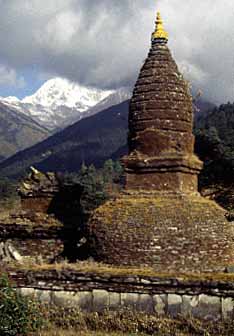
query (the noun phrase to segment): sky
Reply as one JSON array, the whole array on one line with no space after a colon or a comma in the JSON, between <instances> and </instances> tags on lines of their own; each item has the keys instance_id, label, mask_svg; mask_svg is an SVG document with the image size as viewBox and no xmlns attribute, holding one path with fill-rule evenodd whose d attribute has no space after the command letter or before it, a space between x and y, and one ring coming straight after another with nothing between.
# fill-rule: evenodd
<instances>
[{"instance_id":1,"label":"sky","mask_svg":"<svg viewBox=\"0 0 234 336\"><path fill-rule=\"evenodd\" d=\"M169 47L181 71L190 82L194 90L202 90L204 98L216 103L233 102L234 84L234 2L230 0L207 0L203 1L185 0L48 0L0 0L0 96L14 95L21 98L34 92L48 79L57 76L67 78L80 84L102 88L114 89L119 87L133 85L150 47L150 39L154 26L156 11L160 9L164 22L165 28L169 33Z\"/></svg>"}]
</instances>

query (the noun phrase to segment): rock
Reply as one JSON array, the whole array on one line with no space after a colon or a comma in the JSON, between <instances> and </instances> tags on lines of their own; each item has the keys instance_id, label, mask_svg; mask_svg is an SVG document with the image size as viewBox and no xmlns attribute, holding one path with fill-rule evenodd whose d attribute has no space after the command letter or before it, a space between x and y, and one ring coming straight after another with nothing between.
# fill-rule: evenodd
<instances>
[{"instance_id":1,"label":"rock","mask_svg":"<svg viewBox=\"0 0 234 336\"><path fill-rule=\"evenodd\" d=\"M152 314L154 311L154 305L152 296L148 294L139 294L138 309L138 310Z\"/></svg>"},{"instance_id":2,"label":"rock","mask_svg":"<svg viewBox=\"0 0 234 336\"><path fill-rule=\"evenodd\" d=\"M23 258L20 254L10 243L6 241L7 242L0 242L0 261L10 262L12 261L16 261L20 262L24 259Z\"/></svg>"},{"instance_id":3,"label":"rock","mask_svg":"<svg viewBox=\"0 0 234 336\"><path fill-rule=\"evenodd\" d=\"M101 312L108 308L109 304L109 293L107 291L103 290L93 290L93 310L99 312Z\"/></svg>"},{"instance_id":4,"label":"rock","mask_svg":"<svg viewBox=\"0 0 234 336\"><path fill-rule=\"evenodd\" d=\"M182 301L182 297L180 295L172 294L168 294L168 314L173 317L177 316L181 313Z\"/></svg>"},{"instance_id":5,"label":"rock","mask_svg":"<svg viewBox=\"0 0 234 336\"><path fill-rule=\"evenodd\" d=\"M222 314L221 307L221 298L218 297L203 294L199 295L199 301L197 307L192 310L192 313L194 317L200 318L206 320L219 320L221 317L221 312Z\"/></svg>"},{"instance_id":6,"label":"rock","mask_svg":"<svg viewBox=\"0 0 234 336\"><path fill-rule=\"evenodd\" d=\"M109 309L112 310L118 310L121 304L121 295L120 293L110 292L109 295Z\"/></svg>"},{"instance_id":7,"label":"rock","mask_svg":"<svg viewBox=\"0 0 234 336\"><path fill-rule=\"evenodd\" d=\"M125 307L129 307L134 310L136 310L138 306L139 294L133 293L121 293L121 305Z\"/></svg>"},{"instance_id":8,"label":"rock","mask_svg":"<svg viewBox=\"0 0 234 336\"><path fill-rule=\"evenodd\" d=\"M153 298L154 305L154 309L157 315L160 316L164 315L166 314L166 310L167 306L166 308L167 295L154 295Z\"/></svg>"},{"instance_id":9,"label":"rock","mask_svg":"<svg viewBox=\"0 0 234 336\"><path fill-rule=\"evenodd\" d=\"M222 298L222 316L224 320L233 320L234 312L234 302L233 298Z\"/></svg>"},{"instance_id":10,"label":"rock","mask_svg":"<svg viewBox=\"0 0 234 336\"><path fill-rule=\"evenodd\" d=\"M229 265L231 266L226 267L226 272L229 273L234 273L234 265Z\"/></svg>"}]
</instances>

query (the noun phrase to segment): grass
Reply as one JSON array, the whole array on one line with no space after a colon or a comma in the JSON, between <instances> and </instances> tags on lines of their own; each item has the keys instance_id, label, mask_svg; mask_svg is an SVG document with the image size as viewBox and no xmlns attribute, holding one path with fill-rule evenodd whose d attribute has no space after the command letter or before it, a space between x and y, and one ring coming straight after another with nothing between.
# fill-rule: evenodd
<instances>
[{"instance_id":1,"label":"grass","mask_svg":"<svg viewBox=\"0 0 234 336\"><path fill-rule=\"evenodd\" d=\"M140 336L144 336L147 334L143 334L123 333L118 333L114 332L108 333L107 332L87 331L67 330L59 329L54 328L56 329L46 331L39 333L39 336L134 336L136 335Z\"/></svg>"},{"instance_id":2,"label":"grass","mask_svg":"<svg viewBox=\"0 0 234 336\"><path fill-rule=\"evenodd\" d=\"M85 336L145 336L149 335L156 336L234 336L234 328L233 321L224 322L220 321L215 323L211 322L206 322L195 319L191 317L180 317L176 319L172 319L164 317L158 317L141 313L126 311L126 312L98 314L90 314L86 315L81 313L77 320L68 321L70 318L69 314L63 321L59 318L45 330L38 333L37 336L76 336L74 335ZM81 319L85 319L85 324L80 324ZM65 322L64 326L61 325ZM72 324L69 326L70 321Z\"/></svg>"},{"instance_id":3,"label":"grass","mask_svg":"<svg viewBox=\"0 0 234 336\"><path fill-rule=\"evenodd\" d=\"M27 258L29 259L24 260L24 264L13 262L11 265L11 269L23 271L31 271L36 272L51 271L55 270L57 272L69 271L73 271L79 273L93 274L102 275L104 274L112 276L132 276L155 277L163 279L174 278L183 281L234 281L234 273L191 273L174 273L176 272L168 273L160 273L156 270L152 268L148 267L119 267L100 263L90 262L84 261L86 262L69 263L65 261L60 263L52 264L47 264L42 262L41 264L36 264L34 259Z\"/></svg>"}]
</instances>

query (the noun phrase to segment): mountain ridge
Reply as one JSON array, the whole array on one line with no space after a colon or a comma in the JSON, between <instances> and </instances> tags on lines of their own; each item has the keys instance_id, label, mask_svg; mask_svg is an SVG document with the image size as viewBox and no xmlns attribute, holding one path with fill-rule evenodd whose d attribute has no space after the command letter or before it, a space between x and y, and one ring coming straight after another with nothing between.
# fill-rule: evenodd
<instances>
[{"instance_id":1,"label":"mountain ridge","mask_svg":"<svg viewBox=\"0 0 234 336\"><path fill-rule=\"evenodd\" d=\"M7 106L14 109L20 113L27 115L43 126L52 131L63 128L90 115L94 114L108 107L122 102L130 97L130 92L129 88L121 88L117 90L104 90L86 87L62 78L56 77L45 82L33 95L25 97L21 100L12 96L4 98L0 98L0 101Z\"/></svg>"},{"instance_id":2,"label":"mountain ridge","mask_svg":"<svg viewBox=\"0 0 234 336\"><path fill-rule=\"evenodd\" d=\"M118 104L87 118L83 119L59 132L53 135L41 142L25 150L19 152L14 155L0 164L0 172L2 175L14 177L21 175L32 165L38 169L44 171L78 171L83 162L90 164L95 162L96 166L101 166L105 160L115 155L121 147L127 148L128 116L128 110L129 100Z\"/></svg>"},{"instance_id":3,"label":"mountain ridge","mask_svg":"<svg viewBox=\"0 0 234 336\"><path fill-rule=\"evenodd\" d=\"M49 130L42 126L38 123L28 116L18 113L16 110L9 107L0 102L0 159L2 160L14 154L19 151L31 146L36 143L46 138L51 134Z\"/></svg>"},{"instance_id":4,"label":"mountain ridge","mask_svg":"<svg viewBox=\"0 0 234 336\"><path fill-rule=\"evenodd\" d=\"M117 159L126 154L128 150L127 145L128 121L128 110L129 100L111 107L84 119L81 120L59 132L51 136L47 139L32 147L18 153L0 164L0 173L10 176L16 176L22 174L31 165L45 172L48 171L78 171L84 161L87 164L95 164L97 167L102 165L107 158ZM214 106L201 101L196 103L196 108L200 110L204 107L205 114L207 106Z\"/></svg>"}]
</instances>

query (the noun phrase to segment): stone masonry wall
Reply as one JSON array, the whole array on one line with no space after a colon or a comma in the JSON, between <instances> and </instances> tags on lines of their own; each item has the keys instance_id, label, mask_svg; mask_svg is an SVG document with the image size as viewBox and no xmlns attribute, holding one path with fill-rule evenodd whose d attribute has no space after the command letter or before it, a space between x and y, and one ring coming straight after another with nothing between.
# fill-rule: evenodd
<instances>
[{"instance_id":1,"label":"stone masonry wall","mask_svg":"<svg viewBox=\"0 0 234 336\"><path fill-rule=\"evenodd\" d=\"M162 278L158 277L142 276L133 275L129 276L105 274L84 273L72 271L53 271L48 271L34 272L30 271L26 272L11 272L11 277L15 283L15 287L24 295L32 295L43 302L60 306L72 306L77 307L84 311L96 311L100 312L106 309L115 310L125 307L135 310L158 315L169 315L175 318L178 314L191 315L197 318L209 320L227 319L233 317L234 299L234 285L233 281L223 280L216 281L212 280L186 280L181 278L169 277Z\"/></svg>"},{"instance_id":2,"label":"stone masonry wall","mask_svg":"<svg viewBox=\"0 0 234 336\"><path fill-rule=\"evenodd\" d=\"M0 223L0 243L6 244L11 246L21 257L30 257L43 260L45 262L49 262L53 261L64 252L64 246L66 242L71 242L72 238L76 237L76 232L71 228L66 228L58 224L56 225L52 223L51 226L43 224L34 225L34 226L26 224L4 224Z\"/></svg>"},{"instance_id":3,"label":"stone masonry wall","mask_svg":"<svg viewBox=\"0 0 234 336\"><path fill-rule=\"evenodd\" d=\"M156 271L161 272L208 272L212 271L223 272L228 265L233 265L234 257L233 222L228 222L225 217L225 211L215 203L195 195L186 197L170 195L161 196L128 194L121 197L108 201L95 211L89 222L89 244L91 255L95 261L113 265L126 266L153 266Z\"/></svg>"}]
</instances>

